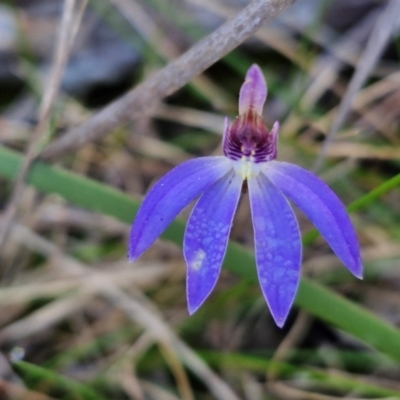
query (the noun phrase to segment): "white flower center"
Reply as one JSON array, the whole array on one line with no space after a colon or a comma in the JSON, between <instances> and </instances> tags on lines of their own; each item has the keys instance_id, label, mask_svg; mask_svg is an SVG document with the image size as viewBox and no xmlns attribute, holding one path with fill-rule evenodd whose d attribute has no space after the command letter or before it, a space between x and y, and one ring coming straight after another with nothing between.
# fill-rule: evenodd
<instances>
[{"instance_id":1,"label":"white flower center","mask_svg":"<svg viewBox=\"0 0 400 400\"><path fill-rule=\"evenodd\" d=\"M249 179L258 176L264 163L256 163L253 155L247 157L243 155L240 160L230 160L235 171L235 172L241 176L243 180Z\"/></svg>"}]
</instances>

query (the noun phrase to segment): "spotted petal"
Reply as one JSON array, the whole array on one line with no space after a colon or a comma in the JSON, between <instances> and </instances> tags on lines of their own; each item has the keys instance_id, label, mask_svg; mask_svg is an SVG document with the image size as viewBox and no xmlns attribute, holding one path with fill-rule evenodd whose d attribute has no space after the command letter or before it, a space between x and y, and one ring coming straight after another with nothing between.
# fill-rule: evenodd
<instances>
[{"instance_id":1,"label":"spotted petal","mask_svg":"<svg viewBox=\"0 0 400 400\"><path fill-rule=\"evenodd\" d=\"M155 241L159 236L175 218L181 211L185 207L207 188L230 171L231 165L225 157L203 157L190 160L176 167L161 179L157 183L148 194L143 203L138 213L131 232L129 247L129 259L133 261L139 258Z\"/></svg>"},{"instance_id":2,"label":"spotted petal","mask_svg":"<svg viewBox=\"0 0 400 400\"><path fill-rule=\"evenodd\" d=\"M254 230L257 268L261 288L277 325L282 328L292 305L299 285L302 247L299 229L295 215L289 203L282 192L271 183L262 173L257 176L250 178L248 182L251 208Z\"/></svg>"},{"instance_id":3,"label":"spotted petal","mask_svg":"<svg viewBox=\"0 0 400 400\"><path fill-rule=\"evenodd\" d=\"M358 278L362 278L362 263L359 245L355 230L343 204L328 186L320 179L309 171L292 164L274 161L266 165L264 171L268 178L298 206L308 217L314 224L321 233L336 254L350 271Z\"/></svg>"},{"instance_id":4,"label":"spotted petal","mask_svg":"<svg viewBox=\"0 0 400 400\"><path fill-rule=\"evenodd\" d=\"M212 291L218 279L222 263L225 255L232 223L240 196L243 180L233 170L206 190L195 206L190 217L186 230L184 244L184 254L187 265L187 296L189 313L193 314L202 304Z\"/></svg>"},{"instance_id":5,"label":"spotted petal","mask_svg":"<svg viewBox=\"0 0 400 400\"><path fill-rule=\"evenodd\" d=\"M246 74L245 81L241 87L240 91L239 100L239 114L242 115L250 110L254 110L258 115L262 115L263 106L265 102L267 95L267 87L265 79L263 73L258 65L254 64L250 68Z\"/></svg>"}]
</instances>

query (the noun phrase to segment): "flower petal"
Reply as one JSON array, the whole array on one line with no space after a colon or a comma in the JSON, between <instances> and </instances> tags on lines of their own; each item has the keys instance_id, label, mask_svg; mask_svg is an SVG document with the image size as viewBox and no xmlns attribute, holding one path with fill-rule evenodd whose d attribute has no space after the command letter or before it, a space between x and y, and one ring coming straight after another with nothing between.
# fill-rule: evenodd
<instances>
[{"instance_id":1,"label":"flower petal","mask_svg":"<svg viewBox=\"0 0 400 400\"><path fill-rule=\"evenodd\" d=\"M272 182L294 202L309 218L327 241L336 254L350 271L357 277L361 279L363 271L359 245L356 233L352 223L343 204L332 190L319 178L309 171L289 163L273 161L266 166L264 172Z\"/></svg>"},{"instance_id":2,"label":"flower petal","mask_svg":"<svg viewBox=\"0 0 400 400\"><path fill-rule=\"evenodd\" d=\"M203 157L190 160L176 167L157 182L147 195L138 213L131 231L129 247L129 259L133 261L139 258L155 241L180 212L186 206L208 187L230 171L232 167L230 162L224 157Z\"/></svg>"},{"instance_id":3,"label":"flower petal","mask_svg":"<svg viewBox=\"0 0 400 400\"><path fill-rule=\"evenodd\" d=\"M255 239L256 259L259 280L264 295L277 325L282 327L286 319L294 300L298 287L300 278L301 258L302 249L300 233L296 217L289 203L282 192L271 183L262 173L248 180L251 209L253 221Z\"/></svg>"},{"instance_id":4,"label":"flower petal","mask_svg":"<svg viewBox=\"0 0 400 400\"><path fill-rule=\"evenodd\" d=\"M202 304L212 291L217 281L225 254L233 219L240 196L243 181L241 177L232 171L206 190L193 210L187 225L184 242L184 254L187 265L187 296L189 313L193 314Z\"/></svg>"},{"instance_id":5,"label":"flower petal","mask_svg":"<svg viewBox=\"0 0 400 400\"><path fill-rule=\"evenodd\" d=\"M240 91L239 100L239 114L242 115L252 109L261 116L263 108L267 95L267 87L265 79L263 73L258 65L254 64L250 68L246 74L245 81L241 87Z\"/></svg>"}]
</instances>

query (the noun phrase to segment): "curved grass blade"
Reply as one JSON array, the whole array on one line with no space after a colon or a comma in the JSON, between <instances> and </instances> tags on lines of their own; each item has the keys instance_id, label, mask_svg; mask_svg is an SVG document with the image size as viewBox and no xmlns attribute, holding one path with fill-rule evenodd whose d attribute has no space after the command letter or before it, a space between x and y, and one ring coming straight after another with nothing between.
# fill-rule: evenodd
<instances>
[{"instance_id":1,"label":"curved grass blade","mask_svg":"<svg viewBox=\"0 0 400 400\"><path fill-rule=\"evenodd\" d=\"M319 318L334 325L373 347L392 358L400 362L400 330L361 307L315 282L303 277L295 303L299 307ZM58 194L73 203L82 207L109 215L127 223L132 221L140 206L140 201L108 186L56 167L38 162L34 164L27 181L39 190L44 192ZM225 260L225 266L234 273L253 282L257 281L254 255L243 247L235 243L230 243ZM22 156L16 152L0 146L0 175L9 179L15 179L22 164ZM352 207L352 211L363 208L390 190L400 185L400 173L359 199ZM177 218L163 234L163 238L181 246L185 227L184 221Z\"/></svg>"}]
</instances>

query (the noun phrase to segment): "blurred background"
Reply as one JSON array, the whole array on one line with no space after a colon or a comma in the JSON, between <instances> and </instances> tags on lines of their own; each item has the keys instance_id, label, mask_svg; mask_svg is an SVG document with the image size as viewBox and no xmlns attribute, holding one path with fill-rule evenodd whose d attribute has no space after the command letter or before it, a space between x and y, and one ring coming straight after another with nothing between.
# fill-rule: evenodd
<instances>
[{"instance_id":1,"label":"blurred background","mask_svg":"<svg viewBox=\"0 0 400 400\"><path fill-rule=\"evenodd\" d=\"M160 239L136 264L126 262L129 224L98 210L96 197L84 206L71 198L87 195L72 186L57 188L57 179L35 169L36 178L12 201L17 165L0 152L0 202L2 224L13 205L16 211L8 221L9 231L0 246L0 399L163 399L235 399L258 400L269 399L400 398L400 340L391 351L381 352L345 331L294 306L284 329L276 328L256 281L242 278L224 268L216 289L199 312L189 318L185 298L185 266L180 246ZM391 185L382 196L352 214L363 251L366 270L364 281L355 280L343 267L324 240L317 238L304 248L303 273L375 315L369 326L378 348L389 339L378 331L379 324L400 325L400 191L391 179L400 173L400 2L375 0L298 0L292 6L186 86L103 139L88 144L72 154L56 159L56 164L77 176L93 179L106 188L114 188L139 201L155 181L179 163L196 156L219 154L225 114L235 119L239 89L249 65L258 62L265 74L270 92L263 115L269 128L277 119L282 123L278 158L316 171L347 205L366 196L374 189ZM40 127L37 151L81 124L105 106L158 71L250 3L245 0L76 0L70 23L69 46L60 75L60 86L44 113L43 97L55 63L66 0L3 0L0 5L0 147L26 154ZM253 237L248 198L243 195L230 238L252 251ZM302 235L307 235L314 227L298 212ZM183 211L184 221L190 209Z\"/></svg>"}]
</instances>

